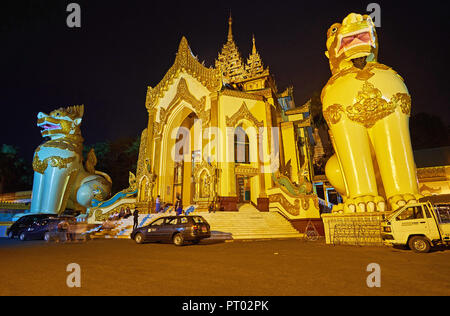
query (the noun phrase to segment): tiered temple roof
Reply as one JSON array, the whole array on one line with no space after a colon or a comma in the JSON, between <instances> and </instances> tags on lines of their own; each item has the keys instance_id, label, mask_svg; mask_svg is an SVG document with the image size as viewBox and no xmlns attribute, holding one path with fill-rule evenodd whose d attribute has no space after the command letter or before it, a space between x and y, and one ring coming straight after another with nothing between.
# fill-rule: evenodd
<instances>
[{"instance_id":1,"label":"tiered temple roof","mask_svg":"<svg viewBox=\"0 0 450 316\"><path fill-rule=\"evenodd\" d=\"M221 53L220 52L216 61L216 68L220 69L225 83L239 83L245 81L247 81L264 76L270 76L269 68L264 69L264 66L261 57L256 48L255 39L253 35L253 45L252 52L247 60L247 64L243 61L238 48L233 38L232 27L232 19L230 15L229 22L229 26L227 42L223 47Z\"/></svg>"},{"instance_id":2,"label":"tiered temple roof","mask_svg":"<svg viewBox=\"0 0 450 316\"><path fill-rule=\"evenodd\" d=\"M253 38L253 43L252 52L247 61L247 64L245 68L247 75L249 78L253 78L263 76L268 76L269 74L269 68L264 69L264 66L261 58L256 48L255 39L254 35Z\"/></svg>"},{"instance_id":3,"label":"tiered temple roof","mask_svg":"<svg viewBox=\"0 0 450 316\"><path fill-rule=\"evenodd\" d=\"M227 42L223 47L221 54L220 52L218 58L216 61L216 68L220 69L222 73L224 81L227 83L233 83L238 82L244 79L245 75L245 66L240 54L237 46L233 39L232 28L232 19L230 15L229 22L229 28Z\"/></svg>"}]
</instances>

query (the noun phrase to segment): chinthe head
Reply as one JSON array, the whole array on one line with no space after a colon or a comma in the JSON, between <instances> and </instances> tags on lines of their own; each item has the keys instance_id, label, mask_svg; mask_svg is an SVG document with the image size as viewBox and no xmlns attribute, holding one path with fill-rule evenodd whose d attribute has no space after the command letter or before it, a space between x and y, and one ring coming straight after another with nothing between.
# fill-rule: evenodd
<instances>
[{"instance_id":1,"label":"chinthe head","mask_svg":"<svg viewBox=\"0 0 450 316\"><path fill-rule=\"evenodd\" d=\"M50 114L46 114L42 112L39 112L37 118L37 126L41 128L41 133L43 137L49 137L53 139L72 136L75 137L81 136L80 126L84 112L84 105L78 106L73 106L65 108L60 108L51 112Z\"/></svg>"},{"instance_id":2,"label":"chinthe head","mask_svg":"<svg viewBox=\"0 0 450 316\"><path fill-rule=\"evenodd\" d=\"M351 13L340 23L336 23L331 26L327 33L327 40L326 44L327 48L326 55L329 59L331 71L335 74L344 69L354 66L364 66L366 62L377 61L378 51L378 40L376 32L376 28L370 16Z\"/></svg>"}]
</instances>

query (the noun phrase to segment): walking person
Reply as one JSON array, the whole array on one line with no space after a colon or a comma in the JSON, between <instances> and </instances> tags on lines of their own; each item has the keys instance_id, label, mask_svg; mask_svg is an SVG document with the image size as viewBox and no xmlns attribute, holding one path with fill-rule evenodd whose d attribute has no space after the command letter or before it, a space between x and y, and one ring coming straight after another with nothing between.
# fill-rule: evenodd
<instances>
[{"instance_id":1,"label":"walking person","mask_svg":"<svg viewBox=\"0 0 450 316\"><path fill-rule=\"evenodd\" d=\"M121 208L119 215L119 219L123 219L125 216L125 212L124 208Z\"/></svg>"},{"instance_id":2,"label":"walking person","mask_svg":"<svg viewBox=\"0 0 450 316\"><path fill-rule=\"evenodd\" d=\"M58 224L57 228L58 232L58 237L57 241L60 242L66 242L70 239L69 238L68 234L69 226L68 222L64 219Z\"/></svg>"},{"instance_id":3,"label":"walking person","mask_svg":"<svg viewBox=\"0 0 450 316\"><path fill-rule=\"evenodd\" d=\"M139 212L136 208L135 211L133 213L134 220L133 229L134 230L138 228L139 222L138 224L139 218Z\"/></svg>"},{"instance_id":4,"label":"walking person","mask_svg":"<svg viewBox=\"0 0 450 316\"><path fill-rule=\"evenodd\" d=\"M177 196L177 200L175 204L175 208L177 216L180 216L182 214L183 210L182 202L180 196Z\"/></svg>"},{"instance_id":5,"label":"walking person","mask_svg":"<svg viewBox=\"0 0 450 316\"><path fill-rule=\"evenodd\" d=\"M156 205L155 209L156 213L159 213L161 209L160 196L159 194L156 199Z\"/></svg>"},{"instance_id":6,"label":"walking person","mask_svg":"<svg viewBox=\"0 0 450 316\"><path fill-rule=\"evenodd\" d=\"M132 215L131 211L129 207L127 207L126 210L124 218L126 219L130 217Z\"/></svg>"}]
</instances>

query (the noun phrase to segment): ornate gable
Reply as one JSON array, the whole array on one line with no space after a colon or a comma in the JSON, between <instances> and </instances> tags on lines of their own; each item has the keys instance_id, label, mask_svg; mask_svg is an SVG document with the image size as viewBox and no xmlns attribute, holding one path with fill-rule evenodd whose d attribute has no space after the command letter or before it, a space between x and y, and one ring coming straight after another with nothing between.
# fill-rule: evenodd
<instances>
[{"instance_id":1,"label":"ornate gable","mask_svg":"<svg viewBox=\"0 0 450 316\"><path fill-rule=\"evenodd\" d=\"M154 127L154 133L155 137L159 137L161 135L163 128L167 123L169 115L175 106L177 106L181 101L185 101L189 103L193 108L198 117L202 120L203 127L209 123L210 119L210 110L206 110L206 98L205 96L198 100L193 96L189 90L186 80L182 77L179 82L177 87L177 91L174 97L170 103L167 108L159 107L159 122L156 121L153 123Z\"/></svg>"},{"instance_id":2,"label":"ornate gable","mask_svg":"<svg viewBox=\"0 0 450 316\"><path fill-rule=\"evenodd\" d=\"M255 126L259 128L264 126L264 122L262 121L258 121L255 116L251 113L247 106L245 102L244 101L240 109L234 114L230 117L226 116L226 123L228 127L235 127L240 120L242 119L246 119L253 123Z\"/></svg>"},{"instance_id":3,"label":"ornate gable","mask_svg":"<svg viewBox=\"0 0 450 316\"><path fill-rule=\"evenodd\" d=\"M183 37L180 43L178 51L175 60L174 65L171 67L162 80L155 88L148 86L146 101L146 108L150 111L158 103L159 99L163 97L168 90L173 81L180 76L181 72L187 73L195 78L211 92L219 91L222 86L221 72L214 68L207 68L200 63L193 55L189 46L187 39Z\"/></svg>"}]
</instances>

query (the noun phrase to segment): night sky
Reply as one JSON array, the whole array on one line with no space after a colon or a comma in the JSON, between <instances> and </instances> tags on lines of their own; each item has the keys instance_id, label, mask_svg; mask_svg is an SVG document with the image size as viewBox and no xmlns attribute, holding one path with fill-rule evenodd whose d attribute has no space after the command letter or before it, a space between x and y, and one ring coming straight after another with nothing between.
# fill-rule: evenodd
<instances>
[{"instance_id":1,"label":"night sky","mask_svg":"<svg viewBox=\"0 0 450 316\"><path fill-rule=\"evenodd\" d=\"M157 85L173 63L181 36L186 36L194 54L209 67L214 61L226 40L230 9L232 13L234 38L245 61L251 51L253 33L256 38L256 44L264 62L275 76L280 91L290 84L294 86L297 106L306 102L315 91L320 91L330 77L328 62L324 54L327 29L335 22L340 22L349 12L366 13L367 4L376 1L246 1L103 1L1 0L0 5L0 103L2 111L2 122L0 126L1 142L19 147L21 156L31 161L34 149L43 141L35 122L38 111L49 112L61 106L85 104L85 113L81 130L86 144L126 137L137 137L148 123L145 102L147 86ZM413 113L425 112L440 116L446 125L450 124L449 51L449 1L377 1L381 6L381 26L378 30L380 46L379 61L392 67L404 77L413 99ZM80 30L66 27L66 6L73 1L81 5L82 23Z\"/></svg>"}]
</instances>

